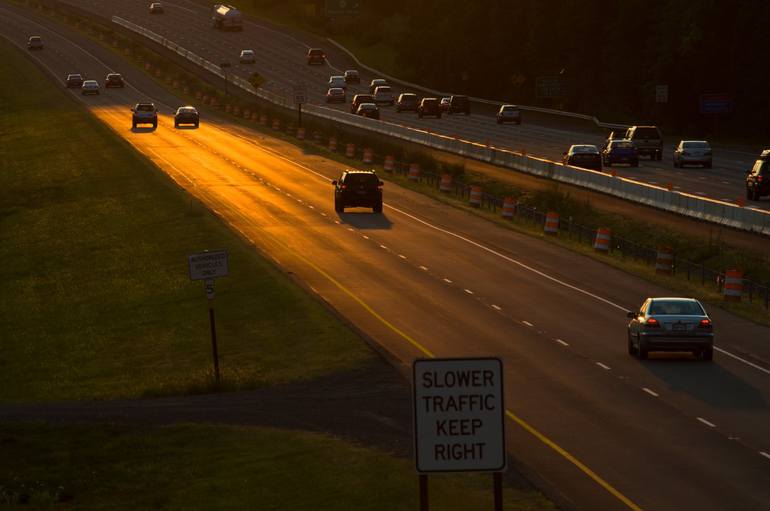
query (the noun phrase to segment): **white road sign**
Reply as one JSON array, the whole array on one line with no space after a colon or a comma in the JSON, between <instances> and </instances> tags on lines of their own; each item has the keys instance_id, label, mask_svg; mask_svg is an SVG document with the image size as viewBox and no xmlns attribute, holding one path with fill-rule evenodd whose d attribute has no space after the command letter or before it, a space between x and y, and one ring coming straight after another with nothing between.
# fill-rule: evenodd
<instances>
[{"instance_id":1,"label":"white road sign","mask_svg":"<svg viewBox=\"0 0 770 511\"><path fill-rule=\"evenodd\" d=\"M503 373L501 360L494 358L465 359L417 359L413 365L413 375L416 465L418 472L490 471L503 471L506 465L504 427Z\"/></svg>"},{"instance_id":2,"label":"white road sign","mask_svg":"<svg viewBox=\"0 0 770 511\"><path fill-rule=\"evenodd\" d=\"M213 251L189 255L188 257L189 263L190 280L205 280L228 276L228 255L227 251Z\"/></svg>"},{"instance_id":3,"label":"white road sign","mask_svg":"<svg viewBox=\"0 0 770 511\"><path fill-rule=\"evenodd\" d=\"M295 104L302 104L306 102L306 85L303 83L298 83L293 85L293 96Z\"/></svg>"}]
</instances>

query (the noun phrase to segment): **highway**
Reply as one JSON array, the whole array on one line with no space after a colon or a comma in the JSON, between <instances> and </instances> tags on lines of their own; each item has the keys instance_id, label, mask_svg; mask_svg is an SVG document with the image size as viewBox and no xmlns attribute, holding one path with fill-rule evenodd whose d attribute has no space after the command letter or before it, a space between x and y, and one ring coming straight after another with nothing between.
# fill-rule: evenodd
<instances>
[{"instance_id":1,"label":"highway","mask_svg":"<svg viewBox=\"0 0 770 511\"><path fill-rule=\"evenodd\" d=\"M293 83L306 83L310 103L323 104L328 76L358 67L351 58L325 40L308 35L301 36L289 35L265 23L252 20L247 21L243 32L222 32L211 27L209 9L198 3L187 0L165 1L166 15L149 15L146 2L137 0L61 0L109 19L116 15L150 29L179 44L214 63L228 61L233 64L233 72L245 78L255 70L268 79L264 89L291 98ZM546 126L529 123L525 111L523 126L497 125L491 111L473 113L469 118L462 115L445 115L440 119L418 119L415 113L396 113L394 108L385 106L380 108L383 120L483 143L489 142L494 146L516 150L558 161L571 144L586 143L602 146L607 133L587 123L585 129L574 129L574 120L565 121L565 127L560 129L557 117ZM696 167L674 168L671 160L676 140L664 139L666 143L662 162L642 159L639 169L620 166L612 167L620 176L659 186L672 185L673 189L704 197L732 202L745 197L745 172L751 167L761 148L752 151L733 148L715 147L713 169ZM349 113L349 103L354 93L367 92L370 80L378 77L361 69L362 85L348 87L348 104L327 106ZM307 47L323 47L329 57L328 66L307 66L305 58ZM257 64L237 64L240 49L255 49ZM770 199L757 202L750 202L748 206L770 210ZM409 90L394 85L396 93Z\"/></svg>"},{"instance_id":2,"label":"highway","mask_svg":"<svg viewBox=\"0 0 770 511\"><path fill-rule=\"evenodd\" d=\"M531 476L579 509L733 510L770 509L770 330L712 307L709 311L716 325L718 350L711 364L672 354L641 361L626 355L625 311L638 307L646 296L669 295L669 291L553 245L496 226L477 217L386 182L385 212L379 216L360 209L341 214L333 212L331 180L339 175L338 164L237 125L204 110L200 129L174 129L170 114L181 102L123 59L72 30L7 3L0 3L0 34L22 47L30 34L43 35L46 50L29 55L62 83L65 74L75 71L99 78L111 71L124 73L130 87L87 98L68 91L95 115L287 271L292 273L406 366L417 356L499 356L504 360L509 452ZM129 106L144 98L153 98L162 113L158 129L131 129Z\"/></svg>"}]
</instances>

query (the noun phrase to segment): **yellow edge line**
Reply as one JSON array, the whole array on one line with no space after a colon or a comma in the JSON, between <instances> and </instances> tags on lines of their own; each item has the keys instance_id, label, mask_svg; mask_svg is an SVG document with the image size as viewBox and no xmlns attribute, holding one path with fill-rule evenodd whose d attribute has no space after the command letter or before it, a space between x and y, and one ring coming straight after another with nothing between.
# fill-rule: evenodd
<instances>
[{"instance_id":1,"label":"yellow edge line","mask_svg":"<svg viewBox=\"0 0 770 511\"><path fill-rule=\"evenodd\" d=\"M506 414L509 418L574 465L612 495L622 502L629 508L635 511L642 511L642 508L626 497L592 470L568 452L511 411L506 409ZM435 358L435 354L419 342L388 321L354 293L314 263L281 241L274 236L270 236L275 242L281 245L328 280L347 295L388 328L403 338L429 358ZM170 163L153 150L152 152L158 157L173 167ZM250 220L236 210L234 212L248 222Z\"/></svg>"}]
</instances>

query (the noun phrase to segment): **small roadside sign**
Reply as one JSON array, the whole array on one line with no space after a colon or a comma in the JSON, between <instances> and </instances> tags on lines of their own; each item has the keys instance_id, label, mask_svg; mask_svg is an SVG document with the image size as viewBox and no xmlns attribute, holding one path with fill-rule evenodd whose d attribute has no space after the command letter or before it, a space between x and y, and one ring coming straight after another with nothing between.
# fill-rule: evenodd
<instances>
[{"instance_id":1,"label":"small roadside sign","mask_svg":"<svg viewBox=\"0 0 770 511\"><path fill-rule=\"evenodd\" d=\"M656 85L655 91L656 103L668 103L668 96L669 90L668 85Z\"/></svg>"},{"instance_id":2,"label":"small roadside sign","mask_svg":"<svg viewBox=\"0 0 770 511\"><path fill-rule=\"evenodd\" d=\"M467 471L504 471L506 464L504 426L503 372L502 361L496 358L470 358L466 359L418 359L413 364L413 396L415 431L415 454L417 471L421 473Z\"/></svg>"},{"instance_id":3,"label":"small roadside sign","mask_svg":"<svg viewBox=\"0 0 770 511\"><path fill-rule=\"evenodd\" d=\"M306 102L306 85L303 83L293 84L293 96L295 105L300 105Z\"/></svg>"},{"instance_id":4,"label":"small roadside sign","mask_svg":"<svg viewBox=\"0 0 770 511\"><path fill-rule=\"evenodd\" d=\"M210 280L216 278L223 277L228 275L228 255L227 251L221 250L188 255L190 280Z\"/></svg>"},{"instance_id":5,"label":"small roadside sign","mask_svg":"<svg viewBox=\"0 0 770 511\"><path fill-rule=\"evenodd\" d=\"M535 79L536 95L537 98L561 98L563 95L563 82L561 76L540 76Z\"/></svg>"}]
</instances>

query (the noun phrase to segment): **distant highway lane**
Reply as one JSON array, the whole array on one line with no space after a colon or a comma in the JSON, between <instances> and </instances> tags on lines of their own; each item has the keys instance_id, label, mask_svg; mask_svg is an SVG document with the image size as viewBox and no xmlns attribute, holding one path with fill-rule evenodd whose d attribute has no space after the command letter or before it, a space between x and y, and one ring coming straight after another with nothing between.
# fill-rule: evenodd
<instances>
[{"instance_id":1,"label":"distant highway lane","mask_svg":"<svg viewBox=\"0 0 770 511\"><path fill-rule=\"evenodd\" d=\"M223 32L210 27L208 8L188 0L165 1L166 15L150 15L144 0L61 0L109 19L115 14L150 29L178 43L213 62L230 61L235 73L245 78L255 70L268 79L264 87L272 92L291 97L293 84L300 81L306 83L310 102L323 104L329 76L357 66L349 56L322 39L307 34L300 39L259 21L249 20L242 32ZM440 119L418 119L414 113L396 113L393 107L381 107L381 115L384 120L484 143L488 141L494 146L526 151L530 154L558 161L572 143L590 143L601 147L606 134L597 129L588 128L584 131L556 128L558 120L547 127L527 122L526 111L523 126L497 125L491 112L477 112L468 117L461 115L445 115ZM645 183L663 186L670 184L676 190L714 199L734 202L745 195L745 173L751 166L759 153L729 148L715 147L714 168L687 167L683 169L674 168L671 159L676 141L668 138L662 162L642 160L639 168L613 167L619 175ZM307 66L304 53L311 46L323 47L329 56L329 66ZM328 107L348 112L353 93L368 92L369 81L377 76L360 69L362 85L348 87L348 104ZM240 49L255 49L257 64L239 65L238 60ZM770 210L770 199L750 203L751 207ZM408 91L395 85L395 92Z\"/></svg>"},{"instance_id":2,"label":"distant highway lane","mask_svg":"<svg viewBox=\"0 0 770 511\"><path fill-rule=\"evenodd\" d=\"M547 243L518 234L389 183L385 187L386 211L380 216L359 209L340 214L333 212L331 179L338 177L338 163L302 154L300 150L203 111L201 129L174 129L170 112L182 102L126 61L75 32L7 3L0 3L0 33L21 47L31 33L44 36L46 49L29 55L62 81L67 72L84 72L99 79L109 71L122 72L131 86L86 98L69 91L103 121L287 271L292 273L405 365L420 356L501 356L506 366L506 402L511 418L507 431L510 454L578 509L770 509L770 346L770 330L713 308L709 311L717 324L718 350L713 365L670 354L642 362L625 354L625 310L637 307L645 297L671 292ZM163 109L158 130L131 129L129 108L136 100L151 98Z\"/></svg>"}]
</instances>

